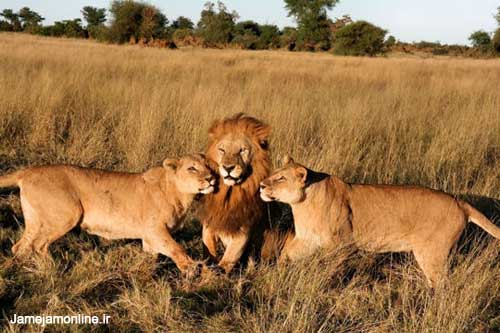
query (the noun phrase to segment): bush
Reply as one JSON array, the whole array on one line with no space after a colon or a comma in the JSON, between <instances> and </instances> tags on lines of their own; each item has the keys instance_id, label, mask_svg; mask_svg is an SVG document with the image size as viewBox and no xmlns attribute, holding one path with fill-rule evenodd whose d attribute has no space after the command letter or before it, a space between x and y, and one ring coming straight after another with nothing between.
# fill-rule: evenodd
<instances>
[{"instance_id":1,"label":"bush","mask_svg":"<svg viewBox=\"0 0 500 333\"><path fill-rule=\"evenodd\" d=\"M89 35L96 40L100 42L108 42L112 41L112 34L110 28L104 25L101 25L97 26L89 27Z\"/></svg>"},{"instance_id":2,"label":"bush","mask_svg":"<svg viewBox=\"0 0 500 333\"><path fill-rule=\"evenodd\" d=\"M238 35L234 37L231 43L239 46L244 49L255 50L259 48L259 39L256 35L249 33L242 35Z\"/></svg>"},{"instance_id":3,"label":"bush","mask_svg":"<svg viewBox=\"0 0 500 333\"><path fill-rule=\"evenodd\" d=\"M278 48L280 45L280 33L279 28L275 25L261 25L260 27L261 33L259 37L259 43L261 44L261 48L265 49L270 48Z\"/></svg>"},{"instance_id":4,"label":"bush","mask_svg":"<svg viewBox=\"0 0 500 333\"><path fill-rule=\"evenodd\" d=\"M0 31L13 31L13 29L11 25L11 23L10 25L7 21L1 20L0 21Z\"/></svg>"},{"instance_id":5,"label":"bush","mask_svg":"<svg viewBox=\"0 0 500 333\"><path fill-rule=\"evenodd\" d=\"M437 47L432 49L432 54L435 55L448 55L449 53L449 49L445 46L441 46L443 47Z\"/></svg>"},{"instance_id":6,"label":"bush","mask_svg":"<svg viewBox=\"0 0 500 333\"><path fill-rule=\"evenodd\" d=\"M194 36L194 32L192 29L184 28L182 29L176 29L173 33L172 37L174 41L182 41L187 38L190 38Z\"/></svg>"},{"instance_id":7,"label":"bush","mask_svg":"<svg viewBox=\"0 0 500 333\"><path fill-rule=\"evenodd\" d=\"M380 53L383 53L384 49L384 39L387 31L380 28L366 21L358 21L341 28L335 35L335 39L334 52L340 55L367 56L373 56Z\"/></svg>"},{"instance_id":8,"label":"bush","mask_svg":"<svg viewBox=\"0 0 500 333\"><path fill-rule=\"evenodd\" d=\"M297 39L297 29L292 27L284 27L281 35L279 39L280 39L280 47L285 48L286 48L290 51L291 51L295 50Z\"/></svg>"}]
</instances>

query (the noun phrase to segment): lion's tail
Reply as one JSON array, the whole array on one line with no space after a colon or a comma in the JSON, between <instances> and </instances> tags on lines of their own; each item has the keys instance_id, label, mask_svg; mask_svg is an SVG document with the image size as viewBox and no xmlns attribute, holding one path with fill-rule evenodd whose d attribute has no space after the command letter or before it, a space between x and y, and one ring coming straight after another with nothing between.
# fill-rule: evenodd
<instances>
[{"instance_id":1,"label":"lion's tail","mask_svg":"<svg viewBox=\"0 0 500 333\"><path fill-rule=\"evenodd\" d=\"M0 176L0 188L11 187L17 187L19 183L21 177L21 173L22 172L19 171L12 173L6 175Z\"/></svg>"},{"instance_id":2,"label":"lion's tail","mask_svg":"<svg viewBox=\"0 0 500 333\"><path fill-rule=\"evenodd\" d=\"M459 200L459 204L466 214L469 221L470 221L477 225L494 237L500 240L500 228L494 224L480 212L469 204Z\"/></svg>"}]
</instances>

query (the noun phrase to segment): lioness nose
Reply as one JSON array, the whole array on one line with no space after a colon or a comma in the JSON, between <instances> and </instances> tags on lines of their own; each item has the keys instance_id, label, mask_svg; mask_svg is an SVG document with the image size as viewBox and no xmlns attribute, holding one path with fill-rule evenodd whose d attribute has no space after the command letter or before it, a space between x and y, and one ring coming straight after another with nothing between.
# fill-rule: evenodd
<instances>
[{"instance_id":1,"label":"lioness nose","mask_svg":"<svg viewBox=\"0 0 500 333\"><path fill-rule=\"evenodd\" d=\"M223 168L229 173L233 170L235 169L235 165L223 165Z\"/></svg>"}]
</instances>

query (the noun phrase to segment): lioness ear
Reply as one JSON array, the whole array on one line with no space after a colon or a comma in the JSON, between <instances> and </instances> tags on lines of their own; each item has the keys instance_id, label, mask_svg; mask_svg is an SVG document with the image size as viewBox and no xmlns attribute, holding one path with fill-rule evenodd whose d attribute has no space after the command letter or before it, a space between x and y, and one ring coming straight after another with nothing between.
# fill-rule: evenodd
<instances>
[{"instance_id":1,"label":"lioness ear","mask_svg":"<svg viewBox=\"0 0 500 333\"><path fill-rule=\"evenodd\" d=\"M293 158L291 157L287 154L283 157L282 161L282 165L284 166L294 162Z\"/></svg>"},{"instance_id":2,"label":"lioness ear","mask_svg":"<svg viewBox=\"0 0 500 333\"><path fill-rule=\"evenodd\" d=\"M179 164L179 160L170 158L168 158L163 161L163 167L166 169L170 169L175 170L178 168Z\"/></svg>"},{"instance_id":3,"label":"lioness ear","mask_svg":"<svg viewBox=\"0 0 500 333\"><path fill-rule=\"evenodd\" d=\"M295 170L296 177L297 176L300 180L303 185L304 184L306 183L307 175L307 169L303 167L297 167Z\"/></svg>"}]
</instances>

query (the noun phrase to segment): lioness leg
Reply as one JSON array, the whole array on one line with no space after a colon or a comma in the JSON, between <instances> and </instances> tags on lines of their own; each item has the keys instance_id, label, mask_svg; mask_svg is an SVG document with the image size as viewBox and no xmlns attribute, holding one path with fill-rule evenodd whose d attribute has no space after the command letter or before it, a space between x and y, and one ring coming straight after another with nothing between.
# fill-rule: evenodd
<instances>
[{"instance_id":1,"label":"lioness leg","mask_svg":"<svg viewBox=\"0 0 500 333\"><path fill-rule=\"evenodd\" d=\"M217 258L217 238L215 234L208 227L204 226L203 225L202 233L203 249L205 257L209 257L209 259L215 262Z\"/></svg>"},{"instance_id":2,"label":"lioness leg","mask_svg":"<svg viewBox=\"0 0 500 333\"><path fill-rule=\"evenodd\" d=\"M289 238L285 244L282 254L279 259L280 263L288 259L292 261L298 260L312 254L317 247L312 246L310 241L306 240L299 239L295 237L293 238Z\"/></svg>"},{"instance_id":3,"label":"lioness leg","mask_svg":"<svg viewBox=\"0 0 500 333\"><path fill-rule=\"evenodd\" d=\"M14 255L19 257L27 255L34 251L33 242L41 227L37 212L35 210L24 195L21 189L21 196L20 200L24 219L25 229L20 240L12 247L12 251Z\"/></svg>"},{"instance_id":4,"label":"lioness leg","mask_svg":"<svg viewBox=\"0 0 500 333\"><path fill-rule=\"evenodd\" d=\"M33 199L23 196L21 202L25 219L26 230L21 241L13 247L13 252L18 253L28 249L42 255L48 255L48 249L50 244L65 234L78 224L82 214L82 208L79 200L70 194L63 191L59 192L55 191L49 196L45 196L49 199L43 201L39 199L44 193L36 193L38 197Z\"/></svg>"},{"instance_id":5,"label":"lioness leg","mask_svg":"<svg viewBox=\"0 0 500 333\"><path fill-rule=\"evenodd\" d=\"M172 259L181 272L187 274L191 274L197 267L196 263L189 257L182 246L175 241L166 228L163 229L151 231L147 238L143 239L143 247L146 251L154 254L156 253L160 253Z\"/></svg>"},{"instance_id":6,"label":"lioness leg","mask_svg":"<svg viewBox=\"0 0 500 333\"><path fill-rule=\"evenodd\" d=\"M224 243L225 249L224 255L218 265L227 273L231 272L231 271L240 259L246 247L249 237L246 233L239 233L221 238L222 242Z\"/></svg>"},{"instance_id":7,"label":"lioness leg","mask_svg":"<svg viewBox=\"0 0 500 333\"><path fill-rule=\"evenodd\" d=\"M436 289L443 280L447 275L447 263L448 251L444 250L440 250L436 251L435 249L431 250L427 249L414 249L413 253L414 253L417 262L424 274L430 287Z\"/></svg>"}]
</instances>

